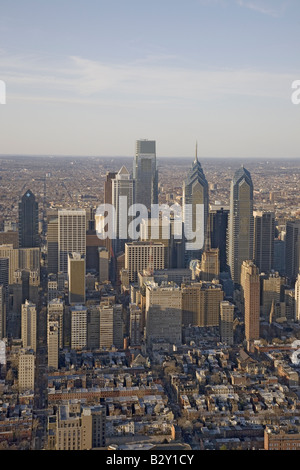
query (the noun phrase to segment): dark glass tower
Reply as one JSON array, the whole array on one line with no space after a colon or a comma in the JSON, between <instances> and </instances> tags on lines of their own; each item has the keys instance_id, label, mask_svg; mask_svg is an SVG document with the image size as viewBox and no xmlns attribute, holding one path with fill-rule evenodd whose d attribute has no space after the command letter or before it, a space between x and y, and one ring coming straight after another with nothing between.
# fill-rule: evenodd
<instances>
[{"instance_id":1,"label":"dark glass tower","mask_svg":"<svg viewBox=\"0 0 300 470\"><path fill-rule=\"evenodd\" d=\"M209 207L209 200L208 183L197 155L197 145L196 148L196 153L194 161L183 184L183 210L184 216L185 234L193 232L199 229L199 221L197 221L196 210L197 205L203 205L204 211L204 225L203 229L204 237L204 243L201 249L194 250L192 249L186 251L186 265L193 259L200 259L201 257L202 249L205 245L205 241L207 238L207 234ZM186 242L186 248L188 245Z\"/></svg>"},{"instance_id":2,"label":"dark glass tower","mask_svg":"<svg viewBox=\"0 0 300 470\"><path fill-rule=\"evenodd\" d=\"M19 205L19 248L27 248L36 247L39 245L38 232L38 204L34 195L31 190L27 190L23 196Z\"/></svg>"},{"instance_id":3,"label":"dark glass tower","mask_svg":"<svg viewBox=\"0 0 300 470\"><path fill-rule=\"evenodd\" d=\"M253 202L253 185L251 176L249 171L242 167L235 172L231 185L230 204L229 233L228 258L228 262L230 269L232 279L235 284L240 285L241 279L241 267L244 261L253 261L254 231Z\"/></svg>"},{"instance_id":4,"label":"dark glass tower","mask_svg":"<svg viewBox=\"0 0 300 470\"><path fill-rule=\"evenodd\" d=\"M229 207L215 206L210 206L209 218L210 240L211 248L219 248L220 266L220 272L228 272L227 257L227 235L229 212Z\"/></svg>"},{"instance_id":5,"label":"dark glass tower","mask_svg":"<svg viewBox=\"0 0 300 470\"><path fill-rule=\"evenodd\" d=\"M133 177L135 181L135 204L143 204L150 212L152 204L158 204L158 174L156 162L156 142L148 140L138 140L136 143L136 152L133 167Z\"/></svg>"}]
</instances>

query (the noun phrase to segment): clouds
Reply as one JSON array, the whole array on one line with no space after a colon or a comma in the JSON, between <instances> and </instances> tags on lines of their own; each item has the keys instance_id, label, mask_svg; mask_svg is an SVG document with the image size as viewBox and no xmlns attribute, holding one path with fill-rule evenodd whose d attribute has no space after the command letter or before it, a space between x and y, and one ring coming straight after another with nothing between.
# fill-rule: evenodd
<instances>
[{"instance_id":1,"label":"clouds","mask_svg":"<svg viewBox=\"0 0 300 470\"><path fill-rule=\"evenodd\" d=\"M151 57L147 60L127 63L114 63L92 60L78 56L71 56L62 61L56 61L52 57L52 64L40 57L2 57L2 61L5 65L6 72L0 77L5 81L15 100L24 99L24 95L35 99L46 100L91 103L104 103L108 105L122 105L135 106L139 105L140 101L156 104L187 106L194 101L220 100L228 98L247 96L263 98L290 99L290 85L295 78L294 73L273 73L254 68L213 68L183 67L178 59L176 64L168 62L168 58Z\"/></svg>"}]
</instances>

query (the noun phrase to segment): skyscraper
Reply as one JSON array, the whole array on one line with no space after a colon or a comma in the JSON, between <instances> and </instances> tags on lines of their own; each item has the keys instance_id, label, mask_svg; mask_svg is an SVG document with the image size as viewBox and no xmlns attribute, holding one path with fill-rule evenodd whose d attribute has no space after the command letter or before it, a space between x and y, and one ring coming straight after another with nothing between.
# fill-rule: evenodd
<instances>
[{"instance_id":1,"label":"skyscraper","mask_svg":"<svg viewBox=\"0 0 300 470\"><path fill-rule=\"evenodd\" d=\"M37 340L37 314L36 305L26 300L22 306L21 317L21 336L23 347L31 349L36 352Z\"/></svg>"},{"instance_id":2,"label":"skyscraper","mask_svg":"<svg viewBox=\"0 0 300 470\"><path fill-rule=\"evenodd\" d=\"M221 341L229 345L233 345L234 341L233 332L234 310L234 304L227 301L220 301L220 333Z\"/></svg>"},{"instance_id":3,"label":"skyscraper","mask_svg":"<svg viewBox=\"0 0 300 470\"><path fill-rule=\"evenodd\" d=\"M58 271L67 274L68 270L68 253L73 252L77 252L82 255L86 255L86 210L63 210L58 210Z\"/></svg>"},{"instance_id":4,"label":"skyscraper","mask_svg":"<svg viewBox=\"0 0 300 470\"><path fill-rule=\"evenodd\" d=\"M180 288L174 283L163 284L159 285L151 280L145 283L146 289L146 339L148 347L154 342L161 341L173 344L180 345L182 340L181 322L182 308L182 300Z\"/></svg>"},{"instance_id":5,"label":"skyscraper","mask_svg":"<svg viewBox=\"0 0 300 470\"><path fill-rule=\"evenodd\" d=\"M85 281L85 270L86 272L85 263L85 256L79 253L75 252L68 254L68 270L69 292L69 303L72 304L76 303L81 304L85 304L85 292L86 288Z\"/></svg>"},{"instance_id":6,"label":"skyscraper","mask_svg":"<svg viewBox=\"0 0 300 470\"><path fill-rule=\"evenodd\" d=\"M285 263L286 275L291 283L295 282L299 272L300 266L300 220L295 220L293 221L287 221L286 226L286 240Z\"/></svg>"},{"instance_id":7,"label":"skyscraper","mask_svg":"<svg viewBox=\"0 0 300 470\"><path fill-rule=\"evenodd\" d=\"M300 273L299 271L295 285L295 319L296 321L300 321Z\"/></svg>"},{"instance_id":8,"label":"skyscraper","mask_svg":"<svg viewBox=\"0 0 300 470\"><path fill-rule=\"evenodd\" d=\"M127 269L129 274L129 282L138 282L138 273L146 269L150 271L160 269L164 269L165 251L165 247L162 243L142 242L130 242L125 244L125 269Z\"/></svg>"},{"instance_id":9,"label":"skyscraper","mask_svg":"<svg viewBox=\"0 0 300 470\"><path fill-rule=\"evenodd\" d=\"M156 160L156 142L152 140L137 140L136 145L136 150L133 167L133 177L135 181L136 188L135 197L135 203L145 205L150 212L151 208L151 204L158 204L158 174Z\"/></svg>"},{"instance_id":10,"label":"skyscraper","mask_svg":"<svg viewBox=\"0 0 300 470\"><path fill-rule=\"evenodd\" d=\"M232 280L236 284L240 285L241 279L241 267L244 260L253 260L253 233L254 229L253 212L253 185L250 173L243 166L236 171L231 183L230 204L229 236L228 245L228 263L230 268Z\"/></svg>"},{"instance_id":11,"label":"skyscraper","mask_svg":"<svg viewBox=\"0 0 300 470\"><path fill-rule=\"evenodd\" d=\"M198 159L197 150L197 145L196 147L196 153L194 161L183 184L183 209L184 231L186 236L187 232L191 237L191 232L201 229L203 232L204 237L203 242L207 236L207 226L209 207L209 201L208 184L201 165ZM203 246L188 250L186 254L186 261L188 264L191 259L200 259L201 255L201 251L204 245ZM197 205L203 205L203 221L197 221L196 211ZM190 239L187 242L186 247L189 247L188 243L194 241Z\"/></svg>"},{"instance_id":12,"label":"skyscraper","mask_svg":"<svg viewBox=\"0 0 300 470\"><path fill-rule=\"evenodd\" d=\"M31 190L27 190L23 196L19 205L19 248L26 248L37 247L39 243L38 236L38 204L34 195Z\"/></svg>"},{"instance_id":13,"label":"skyscraper","mask_svg":"<svg viewBox=\"0 0 300 470\"><path fill-rule=\"evenodd\" d=\"M219 248L220 272L225 272L228 270L227 261L227 234L229 214L229 207L225 206L214 205L210 205L209 215L209 219L210 241L211 248Z\"/></svg>"},{"instance_id":14,"label":"skyscraper","mask_svg":"<svg viewBox=\"0 0 300 470\"><path fill-rule=\"evenodd\" d=\"M128 211L135 201L135 183L126 167L122 166L116 176L112 181L112 204L115 208L116 240L117 245L114 250L115 253L119 251L124 250L125 242L128 238L128 226L132 218L133 217L128 216Z\"/></svg>"},{"instance_id":15,"label":"skyscraper","mask_svg":"<svg viewBox=\"0 0 300 470\"><path fill-rule=\"evenodd\" d=\"M241 270L241 282L244 304L245 326L245 337L248 350L251 350L253 345L254 340L258 340L260 332L260 283L259 270L251 260L247 260L243 262Z\"/></svg>"},{"instance_id":16,"label":"skyscraper","mask_svg":"<svg viewBox=\"0 0 300 470\"><path fill-rule=\"evenodd\" d=\"M259 269L261 273L270 273L274 266L274 250L275 228L275 213L270 211L256 211L253 213L254 217L254 261L256 265Z\"/></svg>"}]
</instances>

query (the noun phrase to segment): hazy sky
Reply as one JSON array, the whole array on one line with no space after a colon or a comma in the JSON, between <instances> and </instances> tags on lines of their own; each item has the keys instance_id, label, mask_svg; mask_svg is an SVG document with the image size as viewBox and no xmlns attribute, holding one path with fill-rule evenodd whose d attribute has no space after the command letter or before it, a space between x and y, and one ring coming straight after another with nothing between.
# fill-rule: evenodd
<instances>
[{"instance_id":1,"label":"hazy sky","mask_svg":"<svg viewBox=\"0 0 300 470\"><path fill-rule=\"evenodd\" d=\"M0 154L25 154L127 156L134 155L135 140L142 138L157 140L157 156L193 156L197 139L199 157L300 157L300 107L291 103L292 81L300 79L300 0L25 0L0 0L0 79L7 84L7 104L0 106Z\"/></svg>"}]
</instances>

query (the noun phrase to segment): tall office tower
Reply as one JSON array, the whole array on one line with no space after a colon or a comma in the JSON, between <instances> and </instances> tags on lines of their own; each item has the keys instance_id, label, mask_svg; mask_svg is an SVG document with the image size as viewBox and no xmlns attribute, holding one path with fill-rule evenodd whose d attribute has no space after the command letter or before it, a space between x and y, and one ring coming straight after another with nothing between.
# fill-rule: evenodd
<instances>
[{"instance_id":1,"label":"tall office tower","mask_svg":"<svg viewBox=\"0 0 300 470\"><path fill-rule=\"evenodd\" d=\"M100 349L105 348L109 349L113 346L119 349L123 349L123 328L122 309L122 305L118 304L113 305L110 303L100 303Z\"/></svg>"},{"instance_id":2,"label":"tall office tower","mask_svg":"<svg viewBox=\"0 0 300 470\"><path fill-rule=\"evenodd\" d=\"M285 289L284 292L284 302L280 305L283 305L284 313L282 316L286 318L288 322L293 321L295 321L295 306L296 302L295 295L295 289Z\"/></svg>"},{"instance_id":3,"label":"tall office tower","mask_svg":"<svg viewBox=\"0 0 300 470\"><path fill-rule=\"evenodd\" d=\"M18 267L21 269L27 269L40 272L40 250L39 246L34 248L21 248L18 250L19 258L19 262Z\"/></svg>"},{"instance_id":4,"label":"tall office tower","mask_svg":"<svg viewBox=\"0 0 300 470\"><path fill-rule=\"evenodd\" d=\"M123 308L121 304L116 304L114 305L113 306L113 342L114 346L118 349L123 349L124 345L124 339L123 318Z\"/></svg>"},{"instance_id":5,"label":"tall office tower","mask_svg":"<svg viewBox=\"0 0 300 470\"><path fill-rule=\"evenodd\" d=\"M19 251L18 249L14 249L12 244L10 245L1 245L0 248L0 258L8 258L9 260L9 272L8 281L9 285L12 285L14 281L14 272L18 269L19 265Z\"/></svg>"},{"instance_id":6,"label":"tall office tower","mask_svg":"<svg viewBox=\"0 0 300 470\"><path fill-rule=\"evenodd\" d=\"M69 293L69 301L70 305L76 303L80 304L84 304L86 296L85 274L86 270L85 265L85 255L81 254L77 252L73 252L68 254L68 271Z\"/></svg>"},{"instance_id":7,"label":"tall office tower","mask_svg":"<svg viewBox=\"0 0 300 470\"><path fill-rule=\"evenodd\" d=\"M201 271L200 276L201 280L206 281L211 281L214 279L219 279L220 271L219 252L219 248L210 249L203 251L201 261Z\"/></svg>"},{"instance_id":8,"label":"tall office tower","mask_svg":"<svg viewBox=\"0 0 300 470\"><path fill-rule=\"evenodd\" d=\"M260 331L260 283L259 270L252 261L247 260L243 262L241 270L241 284L244 302L245 320L245 337L248 350L251 351L254 341L259 339Z\"/></svg>"},{"instance_id":9,"label":"tall office tower","mask_svg":"<svg viewBox=\"0 0 300 470\"><path fill-rule=\"evenodd\" d=\"M18 386L19 392L26 391L34 391L35 375L35 356L33 352L29 350L23 349L20 350L18 366Z\"/></svg>"},{"instance_id":10,"label":"tall office tower","mask_svg":"<svg viewBox=\"0 0 300 470\"><path fill-rule=\"evenodd\" d=\"M110 349L113 344L113 306L109 304L101 303L100 306L100 339L99 343L100 349L107 348L105 349Z\"/></svg>"},{"instance_id":11,"label":"tall office tower","mask_svg":"<svg viewBox=\"0 0 300 470\"><path fill-rule=\"evenodd\" d=\"M0 257L0 283L3 287L4 293L4 297L6 304L7 311L8 311L9 301L9 258L4 258Z\"/></svg>"},{"instance_id":12,"label":"tall office tower","mask_svg":"<svg viewBox=\"0 0 300 470\"><path fill-rule=\"evenodd\" d=\"M58 321L49 320L48 322L47 329L47 341L48 363L48 367L57 370L59 365L59 325Z\"/></svg>"},{"instance_id":13,"label":"tall office tower","mask_svg":"<svg viewBox=\"0 0 300 470\"><path fill-rule=\"evenodd\" d=\"M109 275L110 257L107 248L103 247L99 247L98 249L99 263L99 274L98 278L100 283L102 283L109 280Z\"/></svg>"},{"instance_id":14,"label":"tall office tower","mask_svg":"<svg viewBox=\"0 0 300 470\"><path fill-rule=\"evenodd\" d=\"M190 325L204 327L212 327L219 326L220 308L220 302L224 300L224 293L221 285L216 282L203 282L193 283L186 285L182 285L182 323L185 327Z\"/></svg>"},{"instance_id":15,"label":"tall office tower","mask_svg":"<svg viewBox=\"0 0 300 470\"><path fill-rule=\"evenodd\" d=\"M127 269L129 274L129 279L130 283L138 281L138 273L148 269L149 273L159 269L164 269L164 265L165 255L164 253L165 247L162 243L142 242L130 242L125 244L125 269Z\"/></svg>"},{"instance_id":16,"label":"tall office tower","mask_svg":"<svg viewBox=\"0 0 300 470\"><path fill-rule=\"evenodd\" d=\"M278 272L273 272L269 274L268 278L262 280L262 313L265 318L269 318L270 313L273 302L276 304L283 301L284 288L286 285L286 280L284 277L280 276Z\"/></svg>"},{"instance_id":17,"label":"tall office tower","mask_svg":"<svg viewBox=\"0 0 300 470\"><path fill-rule=\"evenodd\" d=\"M116 176L118 172L107 172L106 176L106 180L104 184L104 203L112 205L112 182ZM112 242L113 240L108 236L104 241L105 246L108 250L109 256L112 256L113 251L112 250ZM113 274L114 268L115 270L114 261L114 257L112 257L112 265L111 269Z\"/></svg>"},{"instance_id":18,"label":"tall office tower","mask_svg":"<svg viewBox=\"0 0 300 470\"><path fill-rule=\"evenodd\" d=\"M48 222L47 231L47 255L48 273L51 274L51 273L56 274L58 271L58 218L54 218Z\"/></svg>"},{"instance_id":19,"label":"tall office tower","mask_svg":"<svg viewBox=\"0 0 300 470\"><path fill-rule=\"evenodd\" d=\"M209 197L208 184L201 165L198 159L197 150L197 145L196 148L196 153L194 161L183 184L183 211L184 231L187 239L190 238L190 240L186 240L186 262L188 263L193 259L200 259L202 250L204 247L207 236L207 227L209 208ZM202 230L204 241L203 246L194 249L190 246L192 233L199 229ZM197 220L197 205L203 205L203 216L204 220L202 221Z\"/></svg>"},{"instance_id":20,"label":"tall office tower","mask_svg":"<svg viewBox=\"0 0 300 470\"><path fill-rule=\"evenodd\" d=\"M36 305L26 300L24 305L22 303L21 318L21 339L24 348L32 349L36 353L37 339L37 314Z\"/></svg>"},{"instance_id":21,"label":"tall office tower","mask_svg":"<svg viewBox=\"0 0 300 470\"><path fill-rule=\"evenodd\" d=\"M86 210L58 210L58 270L67 274L68 270L68 253L78 252L82 255L86 255Z\"/></svg>"},{"instance_id":22,"label":"tall office tower","mask_svg":"<svg viewBox=\"0 0 300 470\"><path fill-rule=\"evenodd\" d=\"M292 285L295 282L299 272L300 266L300 220L296 220L294 221L287 221L286 226L286 244L285 261L286 275Z\"/></svg>"},{"instance_id":23,"label":"tall office tower","mask_svg":"<svg viewBox=\"0 0 300 470\"><path fill-rule=\"evenodd\" d=\"M211 248L219 248L220 273L228 271L227 258L227 236L229 213L229 207L225 206L224 207L217 205L210 205L209 216L210 242Z\"/></svg>"},{"instance_id":24,"label":"tall office tower","mask_svg":"<svg viewBox=\"0 0 300 470\"><path fill-rule=\"evenodd\" d=\"M87 328L87 333L88 349L91 350L95 349L99 349L100 339L100 306L98 305L92 305L88 307Z\"/></svg>"},{"instance_id":25,"label":"tall office tower","mask_svg":"<svg viewBox=\"0 0 300 470\"><path fill-rule=\"evenodd\" d=\"M171 233L170 230L171 226L169 221L161 217L159 218L151 218L143 219L140 225L140 241L145 242L152 241L152 243L162 243L165 247L164 254L165 252L164 267L168 268L170 264Z\"/></svg>"},{"instance_id":26,"label":"tall office tower","mask_svg":"<svg viewBox=\"0 0 300 470\"><path fill-rule=\"evenodd\" d=\"M259 269L261 273L269 273L274 267L274 250L275 228L275 213L270 211L253 211L254 219L254 261L256 265Z\"/></svg>"},{"instance_id":27,"label":"tall office tower","mask_svg":"<svg viewBox=\"0 0 300 470\"><path fill-rule=\"evenodd\" d=\"M128 211L135 201L135 183L126 167L122 166L116 176L112 181L112 204L115 209L116 246L114 250L115 253L124 249L125 241L129 240L128 233L128 228L129 224L133 218L132 216L128 216Z\"/></svg>"},{"instance_id":28,"label":"tall office tower","mask_svg":"<svg viewBox=\"0 0 300 470\"><path fill-rule=\"evenodd\" d=\"M254 228L253 213L253 185L250 173L244 167L240 167L236 172L231 183L230 206L229 229L228 252L228 263L230 268L232 280L235 284L240 285L241 281L241 267L244 260L253 260L253 232Z\"/></svg>"},{"instance_id":29,"label":"tall office tower","mask_svg":"<svg viewBox=\"0 0 300 470\"><path fill-rule=\"evenodd\" d=\"M38 225L39 223L38 204L34 195L31 190L27 190L23 196L19 205L19 247L24 248L37 247L39 244Z\"/></svg>"},{"instance_id":30,"label":"tall office tower","mask_svg":"<svg viewBox=\"0 0 300 470\"><path fill-rule=\"evenodd\" d=\"M30 271L29 274L29 293L28 300L37 305L38 305L39 301L40 278L39 272L40 271Z\"/></svg>"},{"instance_id":31,"label":"tall office tower","mask_svg":"<svg viewBox=\"0 0 300 470\"><path fill-rule=\"evenodd\" d=\"M6 327L7 323L6 314L6 299L7 291L4 285L0 283L0 340L1 340L6 337Z\"/></svg>"},{"instance_id":32,"label":"tall office tower","mask_svg":"<svg viewBox=\"0 0 300 470\"><path fill-rule=\"evenodd\" d=\"M83 437L83 449L95 449L104 448L106 444L106 410L105 406L97 405L92 407L89 406L83 407L81 416L82 422L82 427L84 430ZM86 444L84 441L86 439Z\"/></svg>"},{"instance_id":33,"label":"tall office tower","mask_svg":"<svg viewBox=\"0 0 300 470\"><path fill-rule=\"evenodd\" d=\"M137 304L131 303L129 307L130 309L130 344L132 347L141 345L142 335L142 314L141 309L136 305Z\"/></svg>"},{"instance_id":34,"label":"tall office tower","mask_svg":"<svg viewBox=\"0 0 300 470\"><path fill-rule=\"evenodd\" d=\"M171 344L180 345L182 341L182 328L181 324L182 308L181 289L174 283L163 284L159 285L152 281L145 282L146 294L146 304L145 319L146 325L145 334L147 344L149 348L154 342L163 342Z\"/></svg>"},{"instance_id":35,"label":"tall office tower","mask_svg":"<svg viewBox=\"0 0 300 470\"><path fill-rule=\"evenodd\" d=\"M220 304L220 332L221 342L222 342L228 345L233 345L234 343L233 329L234 313L234 304L227 301L222 301Z\"/></svg>"},{"instance_id":36,"label":"tall office tower","mask_svg":"<svg viewBox=\"0 0 300 470\"><path fill-rule=\"evenodd\" d=\"M300 273L299 271L295 285L295 319L296 321L300 321Z\"/></svg>"},{"instance_id":37,"label":"tall office tower","mask_svg":"<svg viewBox=\"0 0 300 470\"><path fill-rule=\"evenodd\" d=\"M65 306L64 302L60 299L56 298L48 302L47 307L47 320L48 330L51 323L58 323L58 347L63 350L64 344L64 318Z\"/></svg>"},{"instance_id":38,"label":"tall office tower","mask_svg":"<svg viewBox=\"0 0 300 470\"><path fill-rule=\"evenodd\" d=\"M136 151L133 166L133 177L135 181L135 203L144 205L150 212L152 204L158 204L158 174L156 160L156 142L151 140L138 140L136 143Z\"/></svg>"},{"instance_id":39,"label":"tall office tower","mask_svg":"<svg viewBox=\"0 0 300 470\"><path fill-rule=\"evenodd\" d=\"M71 320L71 349L79 350L80 349L85 349L87 346L87 307L78 304L70 307Z\"/></svg>"},{"instance_id":40,"label":"tall office tower","mask_svg":"<svg viewBox=\"0 0 300 470\"><path fill-rule=\"evenodd\" d=\"M285 240L282 240L278 238L274 240L274 271L276 271L283 275L285 274Z\"/></svg>"}]
</instances>

